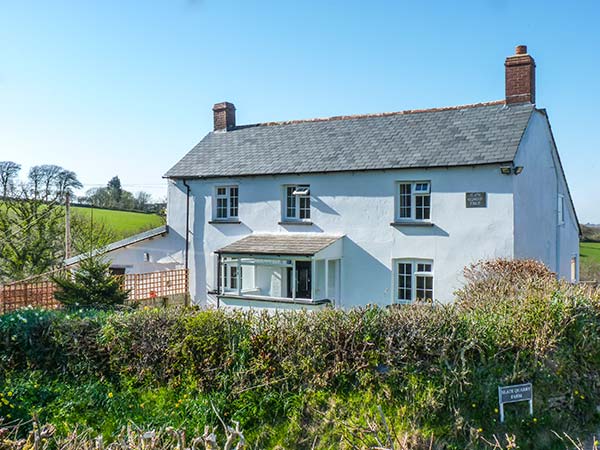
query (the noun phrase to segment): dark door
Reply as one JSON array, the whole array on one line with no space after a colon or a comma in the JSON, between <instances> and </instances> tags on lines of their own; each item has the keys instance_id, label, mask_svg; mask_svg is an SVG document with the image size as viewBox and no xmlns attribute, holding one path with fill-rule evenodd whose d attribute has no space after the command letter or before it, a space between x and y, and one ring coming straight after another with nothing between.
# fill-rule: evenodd
<instances>
[{"instance_id":1,"label":"dark door","mask_svg":"<svg viewBox=\"0 0 600 450\"><path fill-rule=\"evenodd\" d=\"M296 261L296 298L307 299L311 299L311 281L312 263L309 261ZM292 270L291 268L287 270L288 297L292 298Z\"/></svg>"}]
</instances>

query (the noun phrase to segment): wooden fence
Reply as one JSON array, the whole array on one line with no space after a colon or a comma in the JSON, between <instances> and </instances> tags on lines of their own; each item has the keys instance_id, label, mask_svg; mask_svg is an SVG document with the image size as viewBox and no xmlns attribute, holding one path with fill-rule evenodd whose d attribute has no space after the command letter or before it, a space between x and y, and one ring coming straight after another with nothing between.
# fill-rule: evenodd
<instances>
[{"instance_id":1,"label":"wooden fence","mask_svg":"<svg viewBox=\"0 0 600 450\"><path fill-rule=\"evenodd\" d=\"M187 270L182 268L172 270L139 274L127 274L119 276L122 280L123 288L129 292L129 301L149 301L153 302L157 299L167 298L177 296L185 296L189 293ZM57 308L61 305L54 298L54 293L58 287L53 282L41 276L36 278L29 279L0 286L0 315L24 307L31 307L52 309Z\"/></svg>"}]
</instances>

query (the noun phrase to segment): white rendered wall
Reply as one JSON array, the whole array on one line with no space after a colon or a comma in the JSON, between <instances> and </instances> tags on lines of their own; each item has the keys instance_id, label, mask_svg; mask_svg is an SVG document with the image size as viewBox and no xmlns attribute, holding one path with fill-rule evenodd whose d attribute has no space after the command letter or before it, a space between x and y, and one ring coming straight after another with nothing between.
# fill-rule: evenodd
<instances>
[{"instance_id":1,"label":"white rendered wall","mask_svg":"<svg viewBox=\"0 0 600 450\"><path fill-rule=\"evenodd\" d=\"M344 234L341 267L341 305L347 307L372 303L387 305L393 301L392 260L399 258L421 258L434 260L434 295L437 301L452 301L452 292L460 286L463 266L480 259L513 256L513 206L511 177L501 175L498 166L478 166L471 168L379 171L304 175L249 177L187 181L191 187L191 238L190 247L191 293L196 302L206 303L207 292L214 289L214 251L251 233L311 233ZM432 192L432 219L435 227L393 227L395 184L402 180L430 180ZM311 184L311 225L277 225L281 218L282 185L291 183ZM213 197L215 185L239 184L239 216L242 224L208 224L213 216ZM175 235L185 235L185 188L181 181L170 181L168 223ZM470 209L465 208L465 192L488 192L488 208Z\"/></svg>"},{"instance_id":2,"label":"white rendered wall","mask_svg":"<svg viewBox=\"0 0 600 450\"><path fill-rule=\"evenodd\" d=\"M515 166L523 166L523 173L513 177L515 194L515 257L536 259L544 263L562 278L571 280L571 257L576 256L579 260L579 232L573 206L570 202L566 183L553 142L547 119L541 112L534 112L520 145L515 162ZM558 225L558 194L564 195L564 210L565 224Z\"/></svg>"},{"instance_id":3,"label":"white rendered wall","mask_svg":"<svg viewBox=\"0 0 600 450\"><path fill-rule=\"evenodd\" d=\"M183 247L180 237L170 234L165 235L139 242L123 248L110 252L105 255L107 261L110 261L112 267L116 267L125 268L127 274L134 274L183 268ZM146 262L145 257L146 252L149 256L150 260Z\"/></svg>"}]
</instances>

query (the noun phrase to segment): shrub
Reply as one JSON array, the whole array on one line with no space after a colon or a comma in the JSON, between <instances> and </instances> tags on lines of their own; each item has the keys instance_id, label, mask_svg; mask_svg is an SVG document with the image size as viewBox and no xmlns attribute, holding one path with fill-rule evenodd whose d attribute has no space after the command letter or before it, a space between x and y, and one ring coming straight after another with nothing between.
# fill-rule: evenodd
<instances>
[{"instance_id":1,"label":"shrub","mask_svg":"<svg viewBox=\"0 0 600 450\"><path fill-rule=\"evenodd\" d=\"M54 295L57 301L69 308L94 308L98 309L109 308L122 304L128 299L128 292L123 290L120 280L109 272L110 263L102 261L99 257L90 257L81 261L79 266L72 275L70 272L52 277L58 288Z\"/></svg>"},{"instance_id":2,"label":"shrub","mask_svg":"<svg viewBox=\"0 0 600 450\"><path fill-rule=\"evenodd\" d=\"M17 385L23 401L14 407L19 411L41 410L41 420L57 423L82 423L112 434L131 419L141 426L195 426L216 420L210 405L212 401L228 420L239 420L249 441L257 448L287 447L310 448L316 437L323 449L354 439L344 426L370 428L361 417L379 417L378 404L392 427L426 442L432 435L447 448L475 448L482 436L493 442L493 434L514 433L523 449L540 441L549 449L558 439L549 430L583 433L599 424L595 406L600 403L600 292L591 288L556 281L549 271L537 263L499 261L472 266L466 273L468 284L458 292L455 305L413 305L387 309L371 307L346 311L327 309L317 312L288 312L268 313L191 309L149 309L109 312L20 311L0 317L0 393ZM506 425L497 422L497 386L528 381L534 383L535 420L520 412L518 404L508 412ZM39 373L46 390L35 388L25 374ZM0 405L0 415L12 412Z\"/></svg>"}]
</instances>

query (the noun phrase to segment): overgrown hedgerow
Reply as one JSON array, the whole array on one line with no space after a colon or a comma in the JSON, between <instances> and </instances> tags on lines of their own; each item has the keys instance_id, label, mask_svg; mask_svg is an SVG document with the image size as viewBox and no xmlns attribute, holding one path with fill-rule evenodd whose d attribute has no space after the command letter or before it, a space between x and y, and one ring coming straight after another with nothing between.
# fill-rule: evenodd
<instances>
[{"instance_id":1,"label":"overgrown hedgerow","mask_svg":"<svg viewBox=\"0 0 600 450\"><path fill-rule=\"evenodd\" d=\"M43 420L53 423L81 423L110 434L130 420L153 426L171 425L203 428L205 423L215 423L210 402L216 405L226 418L240 420L250 441L257 447L311 448L317 438L320 448L343 448L350 445L356 430L365 429L367 418L377 416L380 405L390 426L426 437L433 434L439 448L474 448L482 444L480 437L513 432L524 447L550 448L556 440L551 430L583 434L599 424L595 407L600 403L600 292L557 281L542 265L529 261L499 261L481 263L466 270L467 283L453 305L417 305L388 308L369 307L347 311L328 309L314 313L268 313L183 309L142 309L130 312L73 312L24 310L0 317L0 393L19 391L7 407L0 398L0 416L27 417L36 409ZM527 381L534 384L535 418L529 418L521 404L508 407L506 424L498 424L497 386Z\"/></svg>"}]
</instances>

